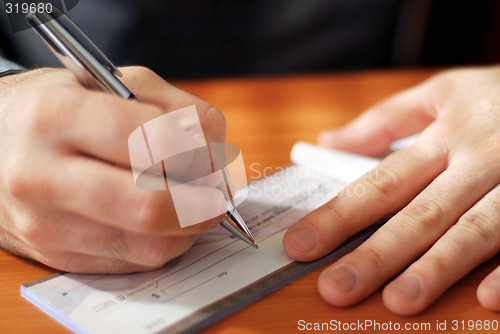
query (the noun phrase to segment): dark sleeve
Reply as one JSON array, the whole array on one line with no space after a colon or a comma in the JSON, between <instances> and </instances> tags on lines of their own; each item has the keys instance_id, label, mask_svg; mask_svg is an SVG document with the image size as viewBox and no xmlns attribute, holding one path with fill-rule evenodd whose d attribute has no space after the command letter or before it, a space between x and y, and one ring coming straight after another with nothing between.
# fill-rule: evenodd
<instances>
[{"instance_id":1,"label":"dark sleeve","mask_svg":"<svg viewBox=\"0 0 500 334\"><path fill-rule=\"evenodd\" d=\"M0 77L3 76L7 75L24 71L27 69L22 66L4 58L0 56Z\"/></svg>"}]
</instances>

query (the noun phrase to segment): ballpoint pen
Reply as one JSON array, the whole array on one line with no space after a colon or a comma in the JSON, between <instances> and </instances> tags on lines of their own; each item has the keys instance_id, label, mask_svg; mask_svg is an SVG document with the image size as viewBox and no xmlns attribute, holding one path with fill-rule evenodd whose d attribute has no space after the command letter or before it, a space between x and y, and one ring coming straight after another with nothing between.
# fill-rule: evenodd
<instances>
[{"instance_id":1,"label":"ballpoint pen","mask_svg":"<svg viewBox=\"0 0 500 334\"><path fill-rule=\"evenodd\" d=\"M34 28L56 56L77 78L85 87L108 91L126 99L137 100L134 95L117 77L123 76L120 72L83 32L65 15L55 9L52 13L42 12L44 13L34 12L28 14L27 19L28 23ZM255 248L258 248L250 231L232 201L231 194L228 189L224 189L227 211L221 225L234 235ZM227 186L229 176L223 173L225 183Z\"/></svg>"}]
</instances>

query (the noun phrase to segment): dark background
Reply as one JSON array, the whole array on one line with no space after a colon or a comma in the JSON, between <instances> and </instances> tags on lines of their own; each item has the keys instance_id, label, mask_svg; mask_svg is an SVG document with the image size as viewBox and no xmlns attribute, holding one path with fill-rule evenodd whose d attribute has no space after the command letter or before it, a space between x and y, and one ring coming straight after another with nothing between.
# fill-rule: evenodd
<instances>
[{"instance_id":1,"label":"dark background","mask_svg":"<svg viewBox=\"0 0 500 334\"><path fill-rule=\"evenodd\" d=\"M478 64L500 63L500 47L496 37L500 29L500 1L475 0L465 2L446 0L209 0L82 0L68 14L117 65L142 65L150 67L168 79L308 73L411 67L437 67ZM1 18L0 48L5 56L30 68L41 66L58 66L57 62L31 31L12 33L4 14Z\"/></svg>"}]
</instances>

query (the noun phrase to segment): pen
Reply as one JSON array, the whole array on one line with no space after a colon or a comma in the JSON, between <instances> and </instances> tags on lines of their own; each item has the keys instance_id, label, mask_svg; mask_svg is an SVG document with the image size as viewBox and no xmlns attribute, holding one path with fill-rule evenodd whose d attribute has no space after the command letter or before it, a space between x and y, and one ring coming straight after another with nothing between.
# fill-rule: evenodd
<instances>
[{"instance_id":1,"label":"pen","mask_svg":"<svg viewBox=\"0 0 500 334\"><path fill-rule=\"evenodd\" d=\"M108 91L126 99L137 100L131 91L117 78L123 76L120 72L86 35L65 15L54 8L53 12L49 13L30 12L27 17L28 23L34 28L56 56L77 78L85 87ZM220 224L234 235L255 248L258 247L249 229L232 201L230 191L226 189L225 193L227 211L224 219ZM225 184L228 184L228 176L223 172Z\"/></svg>"}]
</instances>

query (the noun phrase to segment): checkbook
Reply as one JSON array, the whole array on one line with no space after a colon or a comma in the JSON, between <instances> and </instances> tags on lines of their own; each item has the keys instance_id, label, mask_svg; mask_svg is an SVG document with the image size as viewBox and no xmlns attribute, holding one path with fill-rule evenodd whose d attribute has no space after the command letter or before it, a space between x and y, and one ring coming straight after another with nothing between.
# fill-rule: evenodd
<instances>
[{"instance_id":1,"label":"checkbook","mask_svg":"<svg viewBox=\"0 0 500 334\"><path fill-rule=\"evenodd\" d=\"M60 273L21 286L21 294L31 302L52 317L77 333L186 333L195 332L240 309L318 267L344 254L366 240L384 221L379 222L349 239L332 253L314 262L298 263L287 256L282 247L282 240L287 228L310 212L346 189L345 186L376 166L379 160L342 152L323 149L307 143L296 143L291 152L292 164L246 186L247 198L237 207L260 246L257 251L219 226L202 235L190 251L164 265L161 269L151 272L117 275L92 275Z\"/></svg>"}]
</instances>

